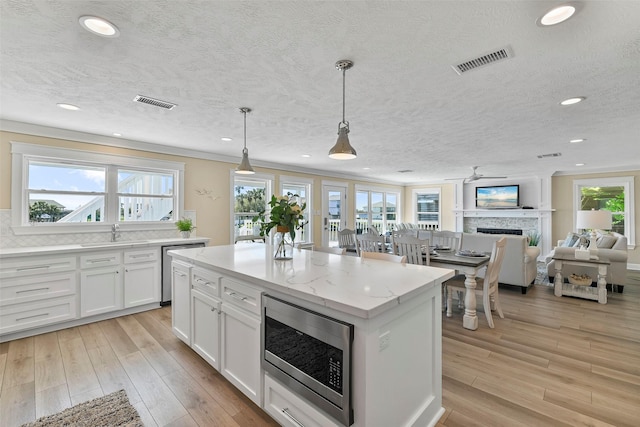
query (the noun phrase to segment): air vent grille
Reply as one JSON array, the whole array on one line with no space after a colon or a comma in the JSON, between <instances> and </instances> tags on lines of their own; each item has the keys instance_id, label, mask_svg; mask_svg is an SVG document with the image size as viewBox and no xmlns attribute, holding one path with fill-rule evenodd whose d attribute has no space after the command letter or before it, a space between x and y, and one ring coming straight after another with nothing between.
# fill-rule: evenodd
<instances>
[{"instance_id":1,"label":"air vent grille","mask_svg":"<svg viewBox=\"0 0 640 427\"><path fill-rule=\"evenodd\" d=\"M513 55L510 48L503 48L498 50L474 59L472 59L456 65L452 65L452 67L460 76L464 73L475 69L481 67L503 60L513 57Z\"/></svg>"},{"instance_id":2,"label":"air vent grille","mask_svg":"<svg viewBox=\"0 0 640 427\"><path fill-rule=\"evenodd\" d=\"M408 169L406 170L399 170L398 173L411 173L415 171L411 170L408 170Z\"/></svg>"},{"instance_id":3,"label":"air vent grille","mask_svg":"<svg viewBox=\"0 0 640 427\"><path fill-rule=\"evenodd\" d=\"M145 96L141 95L137 95L133 101L147 104L166 109L171 110L178 105L176 104L165 101L160 100Z\"/></svg>"},{"instance_id":4,"label":"air vent grille","mask_svg":"<svg viewBox=\"0 0 640 427\"><path fill-rule=\"evenodd\" d=\"M558 153L543 154L536 156L540 159L544 158L559 157L562 155L560 152L556 152Z\"/></svg>"}]
</instances>

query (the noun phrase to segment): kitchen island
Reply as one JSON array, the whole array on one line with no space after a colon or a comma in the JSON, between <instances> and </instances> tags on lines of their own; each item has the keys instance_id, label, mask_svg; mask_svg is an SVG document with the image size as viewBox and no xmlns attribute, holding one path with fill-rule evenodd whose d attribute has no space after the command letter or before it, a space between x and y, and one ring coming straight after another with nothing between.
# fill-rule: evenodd
<instances>
[{"instance_id":1,"label":"kitchen island","mask_svg":"<svg viewBox=\"0 0 640 427\"><path fill-rule=\"evenodd\" d=\"M189 345L239 389L283 425L348 425L350 421L338 420L272 375L263 370L261 335L265 326L261 295L267 295L321 315L353 326L350 373L352 421L354 426L434 426L442 414L441 283L454 275L452 270L386 262L296 249L292 261L273 261L271 246L258 243L170 251L174 261L173 319L174 333Z\"/></svg>"}]
</instances>

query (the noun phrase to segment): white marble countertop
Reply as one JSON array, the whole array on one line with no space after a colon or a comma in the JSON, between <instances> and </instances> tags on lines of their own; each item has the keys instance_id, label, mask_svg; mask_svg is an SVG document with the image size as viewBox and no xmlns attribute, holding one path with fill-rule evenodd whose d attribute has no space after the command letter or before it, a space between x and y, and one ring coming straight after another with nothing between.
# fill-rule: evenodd
<instances>
[{"instance_id":1,"label":"white marble countertop","mask_svg":"<svg viewBox=\"0 0 640 427\"><path fill-rule=\"evenodd\" d=\"M282 261L273 260L272 246L260 243L238 245L218 246L170 251L170 255L205 268L211 268L221 273L270 289L362 318L371 318L387 310L404 302L434 286L440 286L441 282L453 276L454 270L408 264L400 264L351 256L330 254L296 249L292 260Z\"/></svg>"},{"instance_id":2,"label":"white marble countertop","mask_svg":"<svg viewBox=\"0 0 640 427\"><path fill-rule=\"evenodd\" d=\"M4 248L0 249L0 258L7 258L28 255L48 255L78 252L83 252L91 250L128 249L130 248L175 245L184 244L203 243L207 244L210 239L205 237L201 237L185 238L178 237L174 238L154 239L125 241L125 240L114 242L100 242L80 244L58 245L30 247Z\"/></svg>"}]
</instances>

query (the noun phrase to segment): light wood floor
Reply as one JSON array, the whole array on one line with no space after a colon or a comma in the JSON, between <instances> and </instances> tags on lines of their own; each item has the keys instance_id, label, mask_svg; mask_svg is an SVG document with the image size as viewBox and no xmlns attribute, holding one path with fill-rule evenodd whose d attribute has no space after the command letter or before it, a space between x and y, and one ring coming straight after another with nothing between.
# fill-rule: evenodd
<instances>
[{"instance_id":1,"label":"light wood floor","mask_svg":"<svg viewBox=\"0 0 640 427\"><path fill-rule=\"evenodd\" d=\"M553 296L553 288L537 285L525 295L515 288L501 288L500 293L505 319L494 316L496 328L490 329L479 306L480 327L476 332L462 329L462 312L455 310L452 318L443 317L443 403L446 410L438 425L445 426L638 426L640 418L640 284L638 280L638 286L626 286L623 294L609 294L608 305L575 298ZM147 426L276 426L271 419L172 334L170 327L170 306L157 310L0 344L0 427L17 426L76 404L124 388Z\"/></svg>"}]
</instances>

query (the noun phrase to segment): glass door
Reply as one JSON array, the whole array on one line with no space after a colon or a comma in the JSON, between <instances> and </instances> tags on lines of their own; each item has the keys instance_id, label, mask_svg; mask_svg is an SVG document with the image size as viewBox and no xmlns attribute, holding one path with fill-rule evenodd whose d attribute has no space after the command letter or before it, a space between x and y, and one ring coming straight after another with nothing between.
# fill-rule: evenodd
<instances>
[{"instance_id":1,"label":"glass door","mask_svg":"<svg viewBox=\"0 0 640 427\"><path fill-rule=\"evenodd\" d=\"M322 246L338 247L338 231L347 227L345 212L346 214L346 186L328 185L323 185L323 229Z\"/></svg>"}]
</instances>

